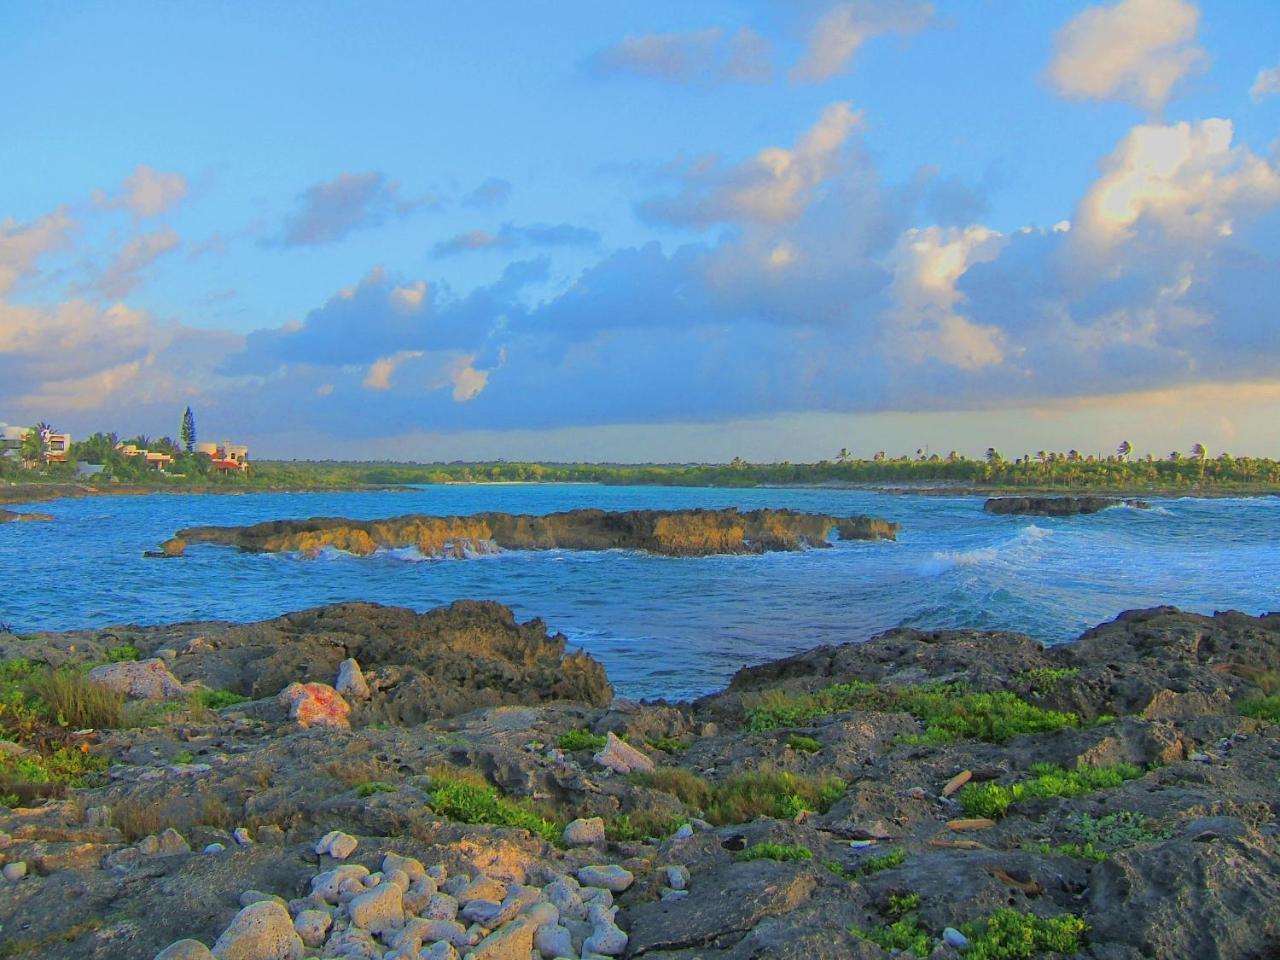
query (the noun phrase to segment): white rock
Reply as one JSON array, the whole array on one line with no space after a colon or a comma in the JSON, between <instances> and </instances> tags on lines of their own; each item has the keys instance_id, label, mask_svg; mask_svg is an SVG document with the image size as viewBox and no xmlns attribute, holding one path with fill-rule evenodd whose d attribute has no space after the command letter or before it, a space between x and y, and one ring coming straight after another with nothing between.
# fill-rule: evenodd
<instances>
[{"instance_id":1,"label":"white rock","mask_svg":"<svg viewBox=\"0 0 1280 960\"><path fill-rule=\"evenodd\" d=\"M621 893L630 887L634 881L634 877L632 873L617 865L594 865L581 868L577 873L577 880L585 886L594 886L601 887L613 893Z\"/></svg>"},{"instance_id":2,"label":"white rock","mask_svg":"<svg viewBox=\"0 0 1280 960\"><path fill-rule=\"evenodd\" d=\"M653 761L645 754L621 740L610 730L606 735L606 744L593 756L593 760L598 764L620 774L635 772L652 772L655 768Z\"/></svg>"},{"instance_id":3,"label":"white rock","mask_svg":"<svg viewBox=\"0 0 1280 960\"><path fill-rule=\"evenodd\" d=\"M1 871L5 880L11 882L18 882L27 876L28 869L25 861L17 861L5 864Z\"/></svg>"},{"instance_id":4,"label":"white rock","mask_svg":"<svg viewBox=\"0 0 1280 960\"><path fill-rule=\"evenodd\" d=\"M608 956L617 956L623 953L628 943L628 935L612 923L596 925L591 936L583 944L583 953L593 953Z\"/></svg>"},{"instance_id":5,"label":"white rock","mask_svg":"<svg viewBox=\"0 0 1280 960\"><path fill-rule=\"evenodd\" d=\"M155 956L154 960L214 960L214 956L204 944L194 939L183 939L170 945Z\"/></svg>"},{"instance_id":6,"label":"white rock","mask_svg":"<svg viewBox=\"0 0 1280 960\"><path fill-rule=\"evenodd\" d=\"M323 944L327 932L333 923L332 918L328 912L316 909L308 909L300 912L294 920L294 927L304 944L310 947L317 947Z\"/></svg>"},{"instance_id":7,"label":"white rock","mask_svg":"<svg viewBox=\"0 0 1280 960\"><path fill-rule=\"evenodd\" d=\"M399 886L393 883L383 883L377 887L352 899L348 905L348 911L353 925L377 934L400 928L404 925L403 892Z\"/></svg>"},{"instance_id":8,"label":"white rock","mask_svg":"<svg viewBox=\"0 0 1280 960\"><path fill-rule=\"evenodd\" d=\"M295 930L287 909L274 901L267 900L252 904L239 912L214 945L212 952L216 960L301 960L306 948Z\"/></svg>"},{"instance_id":9,"label":"white rock","mask_svg":"<svg viewBox=\"0 0 1280 960\"><path fill-rule=\"evenodd\" d=\"M681 865L670 865L665 868L667 884L673 890L681 891L686 889L690 880L690 875L688 869Z\"/></svg>"},{"instance_id":10,"label":"white rock","mask_svg":"<svg viewBox=\"0 0 1280 960\"><path fill-rule=\"evenodd\" d=\"M539 927L536 931L534 938L534 946L540 953L545 960L555 960L555 958L570 957L577 953L574 949L570 931L565 927L559 924L550 924Z\"/></svg>"},{"instance_id":11,"label":"white rock","mask_svg":"<svg viewBox=\"0 0 1280 960\"><path fill-rule=\"evenodd\" d=\"M569 847L588 846L606 841L604 818L594 817L593 818L575 819L565 827L563 838L565 845Z\"/></svg>"},{"instance_id":12,"label":"white rock","mask_svg":"<svg viewBox=\"0 0 1280 960\"><path fill-rule=\"evenodd\" d=\"M317 896L327 903L332 904L338 904L342 884L350 880L357 880L369 874L368 868L358 864L349 864L340 866L315 876L311 882L312 895Z\"/></svg>"},{"instance_id":13,"label":"white rock","mask_svg":"<svg viewBox=\"0 0 1280 960\"><path fill-rule=\"evenodd\" d=\"M239 827L234 830L232 835L234 840L238 845L245 846L251 845L254 842L247 829L243 827Z\"/></svg>"},{"instance_id":14,"label":"white rock","mask_svg":"<svg viewBox=\"0 0 1280 960\"><path fill-rule=\"evenodd\" d=\"M147 660L103 664L89 671L86 679L123 694L130 699L158 700L186 696L191 690L179 681L168 669L163 660L154 658Z\"/></svg>"},{"instance_id":15,"label":"white rock","mask_svg":"<svg viewBox=\"0 0 1280 960\"><path fill-rule=\"evenodd\" d=\"M314 849L318 855L328 855L337 860L345 860L353 854L358 846L358 842L356 838L340 831L331 831L319 840Z\"/></svg>"},{"instance_id":16,"label":"white rock","mask_svg":"<svg viewBox=\"0 0 1280 960\"><path fill-rule=\"evenodd\" d=\"M335 685L337 692L358 699L370 699L371 692L360 666L354 658L348 658L340 664Z\"/></svg>"}]
</instances>

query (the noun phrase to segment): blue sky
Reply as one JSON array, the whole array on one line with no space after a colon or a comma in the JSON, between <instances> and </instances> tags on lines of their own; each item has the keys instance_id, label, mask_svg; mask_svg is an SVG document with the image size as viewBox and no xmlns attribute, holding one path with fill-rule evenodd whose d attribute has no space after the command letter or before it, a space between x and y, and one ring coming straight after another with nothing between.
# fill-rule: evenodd
<instances>
[{"instance_id":1,"label":"blue sky","mask_svg":"<svg viewBox=\"0 0 1280 960\"><path fill-rule=\"evenodd\" d=\"M1271 3L1134 0L1105 4L764 2L685 4L110 4L10 5L0 10L0 90L0 161L0 421L48 420L73 431L172 433L187 403L206 432L247 438L260 456L531 457L635 459L807 458L929 444L978 452L990 443L1113 448L1130 422L1157 452L1199 441L1244 452L1279 454L1280 370L1280 17Z\"/></svg>"}]
</instances>

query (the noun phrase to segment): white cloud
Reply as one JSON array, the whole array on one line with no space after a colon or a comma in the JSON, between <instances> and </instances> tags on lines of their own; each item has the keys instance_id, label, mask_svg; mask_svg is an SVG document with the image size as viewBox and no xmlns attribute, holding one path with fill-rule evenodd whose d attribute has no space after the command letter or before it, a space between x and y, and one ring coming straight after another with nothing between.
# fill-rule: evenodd
<instances>
[{"instance_id":1,"label":"white cloud","mask_svg":"<svg viewBox=\"0 0 1280 960\"><path fill-rule=\"evenodd\" d=\"M425 354L419 350L404 350L391 355L379 358L372 363L362 383L363 388L374 390L390 390L393 375L400 366L408 360L420 358Z\"/></svg>"},{"instance_id":2,"label":"white cloud","mask_svg":"<svg viewBox=\"0 0 1280 960\"><path fill-rule=\"evenodd\" d=\"M1269 96L1280 94L1280 65L1260 70L1250 88L1249 94L1254 102L1259 102Z\"/></svg>"},{"instance_id":3,"label":"white cloud","mask_svg":"<svg viewBox=\"0 0 1280 960\"><path fill-rule=\"evenodd\" d=\"M737 222L780 223L797 218L805 209L817 189L834 174L842 146L862 124L863 115L847 102L836 102L827 107L815 124L791 148L770 147L736 167L724 171L714 164L702 163L685 172L683 189L677 196L650 200L641 206L641 213L650 218L674 223L702 225L726 221Z\"/></svg>"},{"instance_id":4,"label":"white cloud","mask_svg":"<svg viewBox=\"0 0 1280 960\"><path fill-rule=\"evenodd\" d=\"M19 279L33 272L40 257L45 254L66 244L76 224L63 208L30 223L21 224L11 218L0 219L0 297L12 289Z\"/></svg>"},{"instance_id":5,"label":"white cloud","mask_svg":"<svg viewBox=\"0 0 1280 960\"><path fill-rule=\"evenodd\" d=\"M892 3L848 2L838 4L823 16L811 30L805 55L790 73L793 80L805 82L824 82L844 71L853 55L870 39L886 33L911 33L923 28L933 16L932 4L909 1Z\"/></svg>"},{"instance_id":6,"label":"white cloud","mask_svg":"<svg viewBox=\"0 0 1280 960\"><path fill-rule=\"evenodd\" d=\"M467 402L478 396L487 386L491 371L479 369L474 366L475 355L467 355L455 359L450 366L447 375L453 387L452 397L457 402Z\"/></svg>"},{"instance_id":7,"label":"white cloud","mask_svg":"<svg viewBox=\"0 0 1280 960\"><path fill-rule=\"evenodd\" d=\"M760 35L745 27L731 33L722 28L715 27L702 30L676 33L633 35L602 51L593 58L591 66L598 73L607 75L630 74L689 85L731 82L767 82L772 78L769 45Z\"/></svg>"},{"instance_id":8,"label":"white cloud","mask_svg":"<svg viewBox=\"0 0 1280 960\"><path fill-rule=\"evenodd\" d=\"M1069 234L1076 251L1095 263L1147 226L1158 233L1160 239L1186 245L1231 235L1235 217L1280 201L1280 171L1244 146L1232 146L1233 126L1230 120L1213 118L1190 123L1184 122L1171 125L1140 125L1132 129L1102 165L1103 173L1084 196Z\"/></svg>"},{"instance_id":9,"label":"white cloud","mask_svg":"<svg viewBox=\"0 0 1280 960\"><path fill-rule=\"evenodd\" d=\"M1157 111L1168 101L1176 84L1204 61L1204 53L1195 44L1200 11L1186 0L1123 0L1115 5L1088 7L1065 25L1055 37L1055 55L1047 70L1050 82L1062 95L1076 99L1115 100L1127 101L1149 111Z\"/></svg>"},{"instance_id":10,"label":"white cloud","mask_svg":"<svg viewBox=\"0 0 1280 960\"><path fill-rule=\"evenodd\" d=\"M99 192L94 198L97 205L110 208L123 208L129 210L136 219L155 217L175 207L188 193L188 182L179 174L157 170L145 164L139 164L133 172L122 182L120 191L112 197Z\"/></svg>"},{"instance_id":11,"label":"white cloud","mask_svg":"<svg viewBox=\"0 0 1280 960\"><path fill-rule=\"evenodd\" d=\"M96 282L95 286L102 295L109 298L118 298L128 295L141 281L141 272L159 258L180 246L181 241L177 233L170 228L137 237L128 243L117 255L113 262Z\"/></svg>"},{"instance_id":12,"label":"white cloud","mask_svg":"<svg viewBox=\"0 0 1280 960\"><path fill-rule=\"evenodd\" d=\"M961 312L966 300L956 284L973 264L996 260L1007 239L1003 235L984 227L946 228L934 227L907 230L891 258L894 271L892 290L894 304L888 314L887 350L915 364L932 360L967 371L1001 363L1005 358L1005 338L998 327L975 322Z\"/></svg>"}]
</instances>

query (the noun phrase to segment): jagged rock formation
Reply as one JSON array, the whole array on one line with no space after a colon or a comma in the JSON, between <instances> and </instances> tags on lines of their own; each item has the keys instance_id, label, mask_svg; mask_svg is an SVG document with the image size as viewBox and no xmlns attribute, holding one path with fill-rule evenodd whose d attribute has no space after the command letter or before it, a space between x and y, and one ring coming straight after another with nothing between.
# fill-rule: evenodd
<instances>
[{"instance_id":1,"label":"jagged rock formation","mask_svg":"<svg viewBox=\"0 0 1280 960\"><path fill-rule=\"evenodd\" d=\"M1123 505L1138 509L1150 509L1150 504L1143 500L1095 496L1063 496L1059 497L1000 497L987 499L983 509L992 514L1019 515L1066 516L1096 513L1106 508Z\"/></svg>"},{"instance_id":2,"label":"jagged rock formation","mask_svg":"<svg viewBox=\"0 0 1280 960\"><path fill-rule=\"evenodd\" d=\"M36 512L22 512L10 511L6 509L0 509L0 523L17 522L51 522L55 519L51 514Z\"/></svg>"},{"instance_id":3,"label":"jagged rock formation","mask_svg":"<svg viewBox=\"0 0 1280 960\"><path fill-rule=\"evenodd\" d=\"M639 704L573 694L551 704L536 697L570 673L539 623L520 625L496 604L460 604L427 614L349 603L253 625L198 624L0 639L0 654L76 663L126 639L145 653L173 647L172 671L183 680L236 686L265 698L152 726L96 732L90 748L113 762L104 781L42 806L0 812L0 946L17 956L150 960L173 941L215 943L253 903L277 902L306 944L326 942L325 955L397 956L405 935L373 909L401 895L404 929L445 910L432 934L453 936L459 955L517 923L523 959L532 955L519 912L542 891L565 929L532 944L543 958L597 955L603 932L624 957L652 960L881 960L896 955L854 932L915 925L930 957L963 957L942 944L944 931L1008 907L1044 918L1078 917L1088 926L1075 957L1085 960L1254 960L1280 951L1280 724L1241 715L1242 706L1280 684L1280 614L1200 616L1165 607L1127 613L1055 648L1011 632L893 630L865 643L827 646L741 671L725 691L692 704ZM798 696L861 683L882 694L958 683L974 693L1016 695L1025 709L1071 711L1078 721L995 741L925 738L926 721L886 700L789 714ZM464 672L469 655L490 683L509 671L529 703L458 712L421 707L407 720L378 704L405 693L384 682L399 666L481 690ZM347 657L359 661L371 698L352 703L351 729L298 729L273 699L293 679L331 682ZM1028 784L1045 762L1064 767L1132 763L1130 778L1096 790L1029 795L991 818L969 812L966 793ZM522 806L522 827L458 821L495 816L492 801L450 799L441 785L469 779ZM657 764L654 776L617 775L594 760L600 745L622 741ZM844 787L818 806L802 799L804 782L838 776ZM317 838L344 838L340 866L318 858ZM750 720L762 708L786 720L770 727ZM759 807L776 773L777 808ZM439 881L434 906L421 874Z\"/></svg>"},{"instance_id":4,"label":"jagged rock formation","mask_svg":"<svg viewBox=\"0 0 1280 960\"><path fill-rule=\"evenodd\" d=\"M313 555L327 547L365 556L379 549L413 547L428 557L462 557L505 549L528 550L564 549L579 550L631 549L672 556L756 553L826 547L833 530L842 539L895 539L900 525L880 518L864 516L838 517L784 510L690 510L613 512L596 509L582 509L540 516L487 513L458 517L415 515L368 521L339 518L270 521L243 527L196 527L180 530L158 553L176 557L192 543L225 544L250 552L299 552Z\"/></svg>"}]
</instances>

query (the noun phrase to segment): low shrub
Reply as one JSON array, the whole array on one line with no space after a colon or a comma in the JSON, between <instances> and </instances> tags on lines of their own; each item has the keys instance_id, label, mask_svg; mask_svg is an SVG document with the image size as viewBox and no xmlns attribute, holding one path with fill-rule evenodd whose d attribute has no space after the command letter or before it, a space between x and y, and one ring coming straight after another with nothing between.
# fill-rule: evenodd
<instances>
[{"instance_id":1,"label":"low shrub","mask_svg":"<svg viewBox=\"0 0 1280 960\"><path fill-rule=\"evenodd\" d=\"M89 785L97 782L109 764L107 758L90 753L86 749L64 746L47 753L30 752L19 755L0 754L0 781L12 785L23 785L60 784L77 787Z\"/></svg>"},{"instance_id":2,"label":"low shrub","mask_svg":"<svg viewBox=\"0 0 1280 960\"><path fill-rule=\"evenodd\" d=\"M1064 682L1073 678L1079 674L1079 668L1056 668L1047 667L1043 668L1034 668L1017 675L1016 679L1027 682L1030 686L1033 693L1040 694L1052 693Z\"/></svg>"},{"instance_id":3,"label":"low shrub","mask_svg":"<svg viewBox=\"0 0 1280 960\"><path fill-rule=\"evenodd\" d=\"M896 848L884 854L865 857L855 867L847 867L835 860L824 861L824 866L833 873L847 880L856 880L889 869L902 865L906 859L906 851L901 848Z\"/></svg>"},{"instance_id":4,"label":"low shrub","mask_svg":"<svg viewBox=\"0 0 1280 960\"><path fill-rule=\"evenodd\" d=\"M660 737L658 738L650 739L646 741L648 745L654 748L670 754L681 752L688 749L691 745L691 741L681 740L676 738L666 737Z\"/></svg>"},{"instance_id":5,"label":"low shrub","mask_svg":"<svg viewBox=\"0 0 1280 960\"><path fill-rule=\"evenodd\" d=\"M688 807L699 811L706 808L712 797L712 785L705 779L684 768L672 767L659 767L648 773L636 773L628 775L628 780L638 786L643 786L673 795Z\"/></svg>"},{"instance_id":6,"label":"low shrub","mask_svg":"<svg viewBox=\"0 0 1280 960\"><path fill-rule=\"evenodd\" d=\"M381 793L394 793L398 788L393 784L383 781L368 781L357 784L354 789L357 797L362 798L366 798Z\"/></svg>"},{"instance_id":7,"label":"low shrub","mask_svg":"<svg viewBox=\"0 0 1280 960\"><path fill-rule=\"evenodd\" d=\"M1092 843L1082 843L1071 842L1054 845L1047 842L1029 842L1023 844L1023 849L1047 856L1058 855L1101 862L1110 858L1108 853L1095 847Z\"/></svg>"},{"instance_id":8,"label":"low shrub","mask_svg":"<svg viewBox=\"0 0 1280 960\"><path fill-rule=\"evenodd\" d=\"M602 735L596 735L584 727L583 729L574 730L562 735L558 739L558 747L567 752L573 752L585 750L599 750L606 744L607 738Z\"/></svg>"},{"instance_id":9,"label":"low shrub","mask_svg":"<svg viewBox=\"0 0 1280 960\"><path fill-rule=\"evenodd\" d=\"M908 951L920 958L928 957L932 948L932 941L927 931L921 927L918 915L912 911L889 924L868 929L850 928L853 934L874 943L887 951Z\"/></svg>"},{"instance_id":10,"label":"low shrub","mask_svg":"<svg viewBox=\"0 0 1280 960\"><path fill-rule=\"evenodd\" d=\"M714 784L711 797L704 809L707 820L716 825L747 823L759 815L779 819L791 819L804 810L824 813L845 794L846 783L836 777L808 777L787 772L766 769L736 774Z\"/></svg>"},{"instance_id":11,"label":"low shrub","mask_svg":"<svg viewBox=\"0 0 1280 960\"><path fill-rule=\"evenodd\" d=\"M961 925L960 930L970 941L970 947L965 953L966 960L1028 960L1042 953L1073 955L1080 950L1088 927L1082 919L1069 913L1047 918L1005 907L984 918Z\"/></svg>"},{"instance_id":12,"label":"low shrub","mask_svg":"<svg viewBox=\"0 0 1280 960\"><path fill-rule=\"evenodd\" d=\"M787 745L792 748L800 752L809 753L814 753L819 752L822 748L821 742L811 737L795 734L791 734L787 740Z\"/></svg>"},{"instance_id":13,"label":"low shrub","mask_svg":"<svg viewBox=\"0 0 1280 960\"><path fill-rule=\"evenodd\" d=\"M250 698L232 691L223 689L203 689L196 692L196 698L201 705L210 710L217 710L249 701Z\"/></svg>"},{"instance_id":14,"label":"low shrub","mask_svg":"<svg viewBox=\"0 0 1280 960\"><path fill-rule=\"evenodd\" d=\"M812 851L808 847L800 845L787 845L775 843L764 842L755 844L737 853L735 858L740 861L752 861L764 859L784 861L810 860L813 856Z\"/></svg>"},{"instance_id":15,"label":"low shrub","mask_svg":"<svg viewBox=\"0 0 1280 960\"><path fill-rule=\"evenodd\" d=\"M502 796L495 787L477 782L472 778L437 774L432 776L430 802L432 809L440 816L463 823L486 824L524 829L552 843L561 843L563 826L543 817L522 803Z\"/></svg>"},{"instance_id":16,"label":"low shrub","mask_svg":"<svg viewBox=\"0 0 1280 960\"><path fill-rule=\"evenodd\" d=\"M1121 810L1098 818L1083 812L1067 819L1066 828L1081 841L1088 845L1096 845L1111 849L1167 839L1173 834L1158 821L1136 811Z\"/></svg>"},{"instance_id":17,"label":"low shrub","mask_svg":"<svg viewBox=\"0 0 1280 960\"><path fill-rule=\"evenodd\" d=\"M138 647L131 644L125 644L108 649L104 656L105 662L112 663L135 661L141 660L141 652Z\"/></svg>"},{"instance_id":18,"label":"low shrub","mask_svg":"<svg viewBox=\"0 0 1280 960\"><path fill-rule=\"evenodd\" d=\"M1113 788L1128 780L1139 778L1144 774L1141 768L1129 762L1103 766L1083 766L1070 770L1050 764L1035 764L1030 768L1035 777L1006 786L995 783L968 784L960 791L958 798L964 810L969 816L999 819L1004 817L1012 805L1027 799L1059 797L1077 797L1103 789Z\"/></svg>"},{"instance_id":19,"label":"low shrub","mask_svg":"<svg viewBox=\"0 0 1280 960\"><path fill-rule=\"evenodd\" d=\"M637 810L627 814L618 815L606 823L606 835L610 840L635 842L650 839L663 839L672 835L688 819L661 811L647 810Z\"/></svg>"},{"instance_id":20,"label":"low shrub","mask_svg":"<svg viewBox=\"0 0 1280 960\"><path fill-rule=\"evenodd\" d=\"M1239 702L1238 710L1241 715L1271 723L1280 723L1280 695L1265 696L1249 698Z\"/></svg>"},{"instance_id":21,"label":"low shrub","mask_svg":"<svg viewBox=\"0 0 1280 960\"><path fill-rule=\"evenodd\" d=\"M809 694L790 694L774 691L765 694L748 710L747 725L752 731L762 731L783 727L807 725L819 717L846 710L875 710L908 713L926 725L924 733L906 738L908 742L919 744L939 744L967 738L1001 744L1021 734L1046 732L1081 724L1077 714L1042 709L1007 691L971 692L962 684L935 684L890 688L856 681L837 685Z\"/></svg>"}]
</instances>

